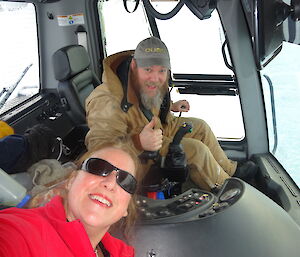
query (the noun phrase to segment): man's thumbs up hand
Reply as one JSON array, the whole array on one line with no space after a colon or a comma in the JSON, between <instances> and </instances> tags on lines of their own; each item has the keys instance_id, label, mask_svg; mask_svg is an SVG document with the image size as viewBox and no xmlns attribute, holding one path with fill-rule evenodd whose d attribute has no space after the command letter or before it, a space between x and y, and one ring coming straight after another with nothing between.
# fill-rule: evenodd
<instances>
[{"instance_id":1,"label":"man's thumbs up hand","mask_svg":"<svg viewBox=\"0 0 300 257\"><path fill-rule=\"evenodd\" d=\"M153 117L151 121L144 127L139 136L141 144L144 150L149 151L156 151L160 149L162 147L163 137L161 129L155 129L155 126L157 122L157 118Z\"/></svg>"}]
</instances>

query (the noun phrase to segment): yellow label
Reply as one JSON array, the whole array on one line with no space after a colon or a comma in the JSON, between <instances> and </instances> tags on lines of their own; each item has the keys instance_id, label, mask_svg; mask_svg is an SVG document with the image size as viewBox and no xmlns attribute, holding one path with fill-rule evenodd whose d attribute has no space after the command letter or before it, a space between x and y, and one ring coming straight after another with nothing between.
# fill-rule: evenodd
<instances>
[{"instance_id":1,"label":"yellow label","mask_svg":"<svg viewBox=\"0 0 300 257\"><path fill-rule=\"evenodd\" d=\"M160 48L145 48L145 52L153 52L156 53L154 52L160 53L164 52L164 49Z\"/></svg>"}]
</instances>

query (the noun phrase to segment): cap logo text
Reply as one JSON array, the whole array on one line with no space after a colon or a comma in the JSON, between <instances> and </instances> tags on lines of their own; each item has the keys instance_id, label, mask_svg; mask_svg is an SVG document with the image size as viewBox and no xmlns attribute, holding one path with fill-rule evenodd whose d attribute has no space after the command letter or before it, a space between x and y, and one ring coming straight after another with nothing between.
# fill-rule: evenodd
<instances>
[{"instance_id":1,"label":"cap logo text","mask_svg":"<svg viewBox=\"0 0 300 257\"><path fill-rule=\"evenodd\" d=\"M165 52L164 51L164 49L160 48L145 48L145 52L151 53L150 52L156 53L154 52L159 53Z\"/></svg>"}]
</instances>

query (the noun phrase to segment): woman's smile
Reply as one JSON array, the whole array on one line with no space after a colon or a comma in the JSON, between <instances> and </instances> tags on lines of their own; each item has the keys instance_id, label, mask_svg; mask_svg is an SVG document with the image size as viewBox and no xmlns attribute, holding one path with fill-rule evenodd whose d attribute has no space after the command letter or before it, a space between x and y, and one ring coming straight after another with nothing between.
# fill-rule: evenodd
<instances>
[{"instance_id":1,"label":"woman's smile","mask_svg":"<svg viewBox=\"0 0 300 257\"><path fill-rule=\"evenodd\" d=\"M106 207L111 207L113 206L112 201L108 198L100 194L89 194L89 198L93 201L99 205Z\"/></svg>"}]
</instances>

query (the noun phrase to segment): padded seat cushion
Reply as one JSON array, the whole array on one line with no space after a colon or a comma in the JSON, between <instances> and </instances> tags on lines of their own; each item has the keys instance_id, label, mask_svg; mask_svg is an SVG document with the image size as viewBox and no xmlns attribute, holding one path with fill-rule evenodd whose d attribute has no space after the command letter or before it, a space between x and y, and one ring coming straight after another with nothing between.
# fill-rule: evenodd
<instances>
[{"instance_id":1,"label":"padded seat cushion","mask_svg":"<svg viewBox=\"0 0 300 257\"><path fill-rule=\"evenodd\" d=\"M85 100L89 95L94 88L95 81L91 70L85 70L85 71L71 79L71 83L78 97L82 107L85 109Z\"/></svg>"},{"instance_id":2,"label":"padded seat cushion","mask_svg":"<svg viewBox=\"0 0 300 257\"><path fill-rule=\"evenodd\" d=\"M67 46L60 49L55 52L53 56L53 63L55 78L60 81L64 81L69 79L80 72L88 68L90 64L90 61L88 56L84 47L80 45L70 45L72 46Z\"/></svg>"}]
</instances>

